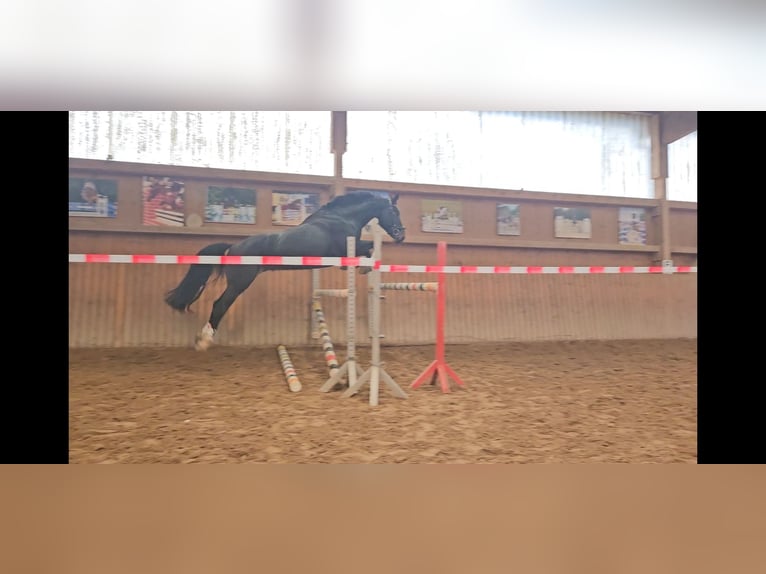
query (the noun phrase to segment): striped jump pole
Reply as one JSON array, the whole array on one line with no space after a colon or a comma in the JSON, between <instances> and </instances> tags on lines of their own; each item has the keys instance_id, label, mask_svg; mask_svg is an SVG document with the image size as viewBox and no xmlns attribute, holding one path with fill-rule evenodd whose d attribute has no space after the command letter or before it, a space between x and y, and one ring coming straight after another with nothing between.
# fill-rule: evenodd
<instances>
[{"instance_id":1,"label":"striped jump pole","mask_svg":"<svg viewBox=\"0 0 766 574\"><path fill-rule=\"evenodd\" d=\"M281 362L282 368L290 391L295 392L301 391L302 386L292 362L284 345L279 345L277 348L278 355Z\"/></svg>"},{"instance_id":2,"label":"striped jump pole","mask_svg":"<svg viewBox=\"0 0 766 574\"><path fill-rule=\"evenodd\" d=\"M346 298L347 304L346 314L347 324L346 328L347 334L346 360L336 371L332 372L329 378L320 388L320 392L328 392L337 384L342 382L343 377L347 376L349 388L355 386L362 372L356 360L355 342L356 338L355 332L356 316L355 302L356 298L356 276L354 267L348 267L346 271L347 275L347 289L331 290L315 290L321 295L323 291L331 291L330 296L341 296ZM356 241L354 237L347 237L347 252L349 257L355 257ZM338 295L336 291L343 291L346 295Z\"/></svg>"},{"instance_id":3,"label":"striped jump pole","mask_svg":"<svg viewBox=\"0 0 766 574\"><path fill-rule=\"evenodd\" d=\"M317 289L313 292L315 296L321 296L340 297L344 298L349 296L349 289Z\"/></svg>"},{"instance_id":4,"label":"striped jump pole","mask_svg":"<svg viewBox=\"0 0 766 574\"><path fill-rule=\"evenodd\" d=\"M377 406L379 402L379 383L381 379L396 397L406 399L407 395L385 370L381 361L380 350L380 334L379 330L381 309L380 303L381 293L380 271L374 268L368 275L368 281L372 284L370 314L369 321L371 341L371 366L357 380L355 384L350 384L348 389L340 396L349 397L355 394L368 382L370 386L369 401L370 406ZM377 260L380 256L382 248L382 233L376 224L374 236L373 259Z\"/></svg>"},{"instance_id":5,"label":"striped jump pole","mask_svg":"<svg viewBox=\"0 0 766 574\"><path fill-rule=\"evenodd\" d=\"M207 255L171 255L149 254L105 254L93 253L89 254L75 253L70 253L68 257L69 263L116 263L139 264L180 264L184 265L201 264L228 265L300 266L337 266L372 267L378 264L374 259L366 257L356 257L352 258L344 257L298 256L245 256L225 255L221 256Z\"/></svg>"},{"instance_id":6,"label":"striped jump pole","mask_svg":"<svg viewBox=\"0 0 766 574\"><path fill-rule=\"evenodd\" d=\"M380 283L380 290L407 291L434 292L438 290L438 282L400 282L398 283ZM372 308L373 300L372 288L370 285L368 302L369 308ZM381 331L382 318L382 313L378 328ZM379 299L385 299L385 296L381 295L380 294ZM380 336L384 338L385 336L381 334Z\"/></svg>"},{"instance_id":7,"label":"striped jump pole","mask_svg":"<svg viewBox=\"0 0 766 574\"><path fill-rule=\"evenodd\" d=\"M429 291L434 292L438 291L438 282L426 282L424 283L381 283L380 288L383 290L393 290L416 291Z\"/></svg>"},{"instance_id":8,"label":"striped jump pole","mask_svg":"<svg viewBox=\"0 0 766 574\"><path fill-rule=\"evenodd\" d=\"M676 266L664 264L659 266L483 266L412 265L406 264L382 264L373 258L357 257L279 256L225 256L137 254L69 253L68 258L69 263L167 264L261 265L312 266L344 266L367 267L388 273L438 273L461 274L655 274L698 273L698 266Z\"/></svg>"},{"instance_id":9,"label":"striped jump pole","mask_svg":"<svg viewBox=\"0 0 766 574\"><path fill-rule=\"evenodd\" d=\"M445 359L445 336L444 332L446 309L446 301L445 276L441 271L437 277L437 313L436 336L436 354L435 359L415 380L409 387L418 388L429 376L433 385L438 377L443 394L450 392L449 376L460 386L464 386L463 382L447 363ZM442 267L446 266L446 242L437 242L437 264Z\"/></svg>"},{"instance_id":10,"label":"striped jump pole","mask_svg":"<svg viewBox=\"0 0 766 574\"><path fill-rule=\"evenodd\" d=\"M314 299L313 304L313 309L316 316L319 336L320 336L327 366L331 375L335 374L339 368L337 359L327 325L325 319L321 304L318 299Z\"/></svg>"}]
</instances>

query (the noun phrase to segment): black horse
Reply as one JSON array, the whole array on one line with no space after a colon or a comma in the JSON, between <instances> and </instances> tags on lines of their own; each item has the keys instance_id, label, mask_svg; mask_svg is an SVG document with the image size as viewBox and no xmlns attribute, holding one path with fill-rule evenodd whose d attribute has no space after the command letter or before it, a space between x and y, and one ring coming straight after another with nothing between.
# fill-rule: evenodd
<instances>
[{"instance_id":1,"label":"black horse","mask_svg":"<svg viewBox=\"0 0 766 574\"><path fill-rule=\"evenodd\" d=\"M398 194L386 197L367 192L357 192L335 198L305 219L300 225L282 232L252 236L236 244L224 243L211 244L200 250L196 255L269 256L305 256L342 257L347 255L346 238L352 236L356 238L356 256L371 256L373 242L360 240L362 228L376 217L380 225L397 244L405 239L405 232L397 206ZM246 290L261 272L273 270L308 269L328 266L250 265L231 265L193 264L177 287L166 293L165 301L172 309L188 313L190 305L199 298L213 273L226 278L226 289L214 303L208 322L196 337L195 346L198 350L205 350L212 344L214 336L224 315L239 295Z\"/></svg>"}]
</instances>

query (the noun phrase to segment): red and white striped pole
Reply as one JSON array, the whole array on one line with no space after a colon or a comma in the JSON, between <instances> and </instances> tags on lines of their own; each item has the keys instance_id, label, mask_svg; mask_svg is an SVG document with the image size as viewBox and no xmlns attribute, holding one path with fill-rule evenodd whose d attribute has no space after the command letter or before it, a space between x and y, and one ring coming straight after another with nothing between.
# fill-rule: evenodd
<instances>
[{"instance_id":1,"label":"red and white striped pole","mask_svg":"<svg viewBox=\"0 0 766 574\"><path fill-rule=\"evenodd\" d=\"M697 266L491 266L404 265L382 264L376 258L356 257L280 256L210 256L188 255L94 254L69 254L69 263L193 264L289 266L354 266L371 267L383 273L399 272L414 273L488 274L656 274L697 273ZM382 284L381 289L418 290L433 290L429 283L413 284Z\"/></svg>"}]
</instances>

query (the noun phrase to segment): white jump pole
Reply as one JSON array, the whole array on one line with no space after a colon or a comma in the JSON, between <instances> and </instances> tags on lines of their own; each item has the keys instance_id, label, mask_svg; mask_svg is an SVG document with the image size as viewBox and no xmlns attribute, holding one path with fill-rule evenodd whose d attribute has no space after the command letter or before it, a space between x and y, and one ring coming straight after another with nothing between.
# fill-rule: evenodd
<instances>
[{"instance_id":1,"label":"white jump pole","mask_svg":"<svg viewBox=\"0 0 766 574\"><path fill-rule=\"evenodd\" d=\"M319 338L318 323L316 316L314 304L318 297L317 292L319 289L320 284L319 269L312 269L312 285L311 298L309 302L309 312L311 324L311 336L314 340Z\"/></svg>"}]
</instances>

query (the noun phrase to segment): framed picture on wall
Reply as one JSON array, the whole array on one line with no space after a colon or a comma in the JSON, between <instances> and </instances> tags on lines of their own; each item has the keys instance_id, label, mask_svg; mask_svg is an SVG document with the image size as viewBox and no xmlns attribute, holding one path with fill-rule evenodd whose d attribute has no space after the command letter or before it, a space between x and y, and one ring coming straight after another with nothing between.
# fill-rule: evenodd
<instances>
[{"instance_id":1,"label":"framed picture on wall","mask_svg":"<svg viewBox=\"0 0 766 574\"><path fill-rule=\"evenodd\" d=\"M520 206L517 204L510 204L498 203L496 207L497 235L520 235Z\"/></svg>"},{"instance_id":2,"label":"framed picture on wall","mask_svg":"<svg viewBox=\"0 0 766 574\"><path fill-rule=\"evenodd\" d=\"M142 221L144 225L155 226L172 226L183 227L185 223L185 186L184 182L171 177L157 176L143 176L142 195L143 208L142 213Z\"/></svg>"},{"instance_id":3,"label":"framed picture on wall","mask_svg":"<svg viewBox=\"0 0 766 574\"><path fill-rule=\"evenodd\" d=\"M320 195L315 193L287 192L272 192L272 223L275 225L281 225L296 226L303 222L307 217L319 209Z\"/></svg>"},{"instance_id":4,"label":"framed picture on wall","mask_svg":"<svg viewBox=\"0 0 766 574\"><path fill-rule=\"evenodd\" d=\"M620 207L619 212L618 220L619 228L619 244L632 244L645 245L647 240L646 223L646 210L643 208Z\"/></svg>"},{"instance_id":5,"label":"framed picture on wall","mask_svg":"<svg viewBox=\"0 0 766 574\"><path fill-rule=\"evenodd\" d=\"M213 223L233 223L256 224L256 191L252 189L228 187L209 186L205 211L205 221Z\"/></svg>"},{"instance_id":6,"label":"framed picture on wall","mask_svg":"<svg viewBox=\"0 0 766 574\"><path fill-rule=\"evenodd\" d=\"M116 180L87 178L69 178L69 216L113 218L117 217L118 195L118 185Z\"/></svg>"},{"instance_id":7,"label":"framed picture on wall","mask_svg":"<svg viewBox=\"0 0 766 574\"><path fill-rule=\"evenodd\" d=\"M463 233L462 202L457 201L439 200L421 200L421 219L423 232L456 233Z\"/></svg>"},{"instance_id":8,"label":"framed picture on wall","mask_svg":"<svg viewBox=\"0 0 766 574\"><path fill-rule=\"evenodd\" d=\"M572 208L554 207L554 235L558 238L583 238L587 239L591 238L591 212L589 208L582 208L580 207Z\"/></svg>"}]
</instances>

